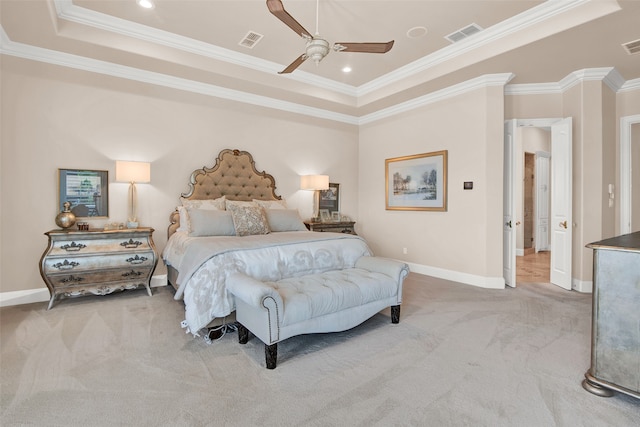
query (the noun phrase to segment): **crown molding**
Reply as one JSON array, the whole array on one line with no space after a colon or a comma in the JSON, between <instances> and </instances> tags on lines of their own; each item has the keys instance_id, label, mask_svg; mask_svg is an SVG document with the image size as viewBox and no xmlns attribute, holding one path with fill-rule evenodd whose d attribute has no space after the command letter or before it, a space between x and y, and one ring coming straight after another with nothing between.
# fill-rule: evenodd
<instances>
[{"instance_id":1,"label":"crown molding","mask_svg":"<svg viewBox=\"0 0 640 427\"><path fill-rule=\"evenodd\" d=\"M620 91L640 90L640 79L629 81L621 85L622 77L614 68L587 69L574 72L557 83L507 85L514 77L514 73L491 74L478 77L377 111L360 117L344 114L268 97L177 77L47 49L11 41L0 24L0 54L13 56L35 61L146 83L228 100L354 125L361 125L370 123L440 101L460 95L479 88L499 85L504 86L504 95L521 95L561 93L578 83L587 80L602 80L611 86L620 87Z\"/></svg>"},{"instance_id":2,"label":"crown molding","mask_svg":"<svg viewBox=\"0 0 640 427\"><path fill-rule=\"evenodd\" d=\"M456 58L501 39L509 37L532 26L591 2L593 0L548 0L543 3L484 30L470 38L458 42L397 69L381 77L357 87L325 78L300 70L282 77L357 98L375 91ZM187 52L245 67L262 72L273 74L282 68L282 65L200 41L111 16L74 5L72 0L53 0L58 18L107 31L177 49Z\"/></svg>"},{"instance_id":3,"label":"crown molding","mask_svg":"<svg viewBox=\"0 0 640 427\"><path fill-rule=\"evenodd\" d=\"M138 39L201 56L237 65L273 75L282 69L282 65L197 40L101 13L75 5L71 0L53 0L58 18L83 25ZM358 95L355 87L303 71L298 69L295 73L282 77L354 97Z\"/></svg>"},{"instance_id":4,"label":"crown molding","mask_svg":"<svg viewBox=\"0 0 640 427\"><path fill-rule=\"evenodd\" d=\"M40 62L136 81L223 99L315 117L354 125L358 124L357 117L295 103L249 93L200 82L112 63L28 45L11 41L2 27L0 25L0 53Z\"/></svg>"},{"instance_id":5,"label":"crown molding","mask_svg":"<svg viewBox=\"0 0 640 427\"><path fill-rule=\"evenodd\" d=\"M620 73L613 67L598 68L586 69L575 71L563 78L560 82L553 83L519 84L514 84L506 86L505 91L505 95L527 95L550 94L561 94L578 84L588 81L601 81L607 85L613 92L620 92L640 89L640 79L631 80L626 82Z\"/></svg>"},{"instance_id":6,"label":"crown molding","mask_svg":"<svg viewBox=\"0 0 640 427\"><path fill-rule=\"evenodd\" d=\"M358 87L358 96L364 95L424 71L468 53L473 50L486 46L498 40L511 36L532 26L590 2L592 0L548 0L543 3L484 30L471 37L448 46L432 54L428 55Z\"/></svg>"},{"instance_id":7,"label":"crown molding","mask_svg":"<svg viewBox=\"0 0 640 427\"><path fill-rule=\"evenodd\" d=\"M640 90L640 77L639 79L635 79L626 81L621 87L619 91L620 92L626 92L631 91Z\"/></svg>"},{"instance_id":8,"label":"crown molding","mask_svg":"<svg viewBox=\"0 0 640 427\"><path fill-rule=\"evenodd\" d=\"M484 75L417 98L404 102L395 105L361 117L359 121L360 125L366 124L399 114L427 105L431 104L481 88L492 86L503 86L511 80L515 75L511 73L502 73L500 74L494 74Z\"/></svg>"}]
</instances>

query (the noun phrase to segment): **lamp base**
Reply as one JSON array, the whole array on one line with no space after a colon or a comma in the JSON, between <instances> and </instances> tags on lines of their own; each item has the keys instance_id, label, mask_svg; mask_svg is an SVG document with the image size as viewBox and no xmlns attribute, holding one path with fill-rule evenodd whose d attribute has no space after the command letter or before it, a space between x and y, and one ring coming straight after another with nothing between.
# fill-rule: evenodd
<instances>
[{"instance_id":1,"label":"lamp base","mask_svg":"<svg viewBox=\"0 0 640 427\"><path fill-rule=\"evenodd\" d=\"M126 225L128 229L134 229L138 228L139 224L137 221L127 221L127 223Z\"/></svg>"}]
</instances>

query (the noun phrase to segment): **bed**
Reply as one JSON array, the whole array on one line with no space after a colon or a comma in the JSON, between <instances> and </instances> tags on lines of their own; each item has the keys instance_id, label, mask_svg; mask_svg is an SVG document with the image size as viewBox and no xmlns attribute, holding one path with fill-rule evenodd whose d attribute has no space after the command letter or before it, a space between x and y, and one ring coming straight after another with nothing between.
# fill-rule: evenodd
<instances>
[{"instance_id":1,"label":"bed","mask_svg":"<svg viewBox=\"0 0 640 427\"><path fill-rule=\"evenodd\" d=\"M196 336L212 325L228 323L234 321L235 299L226 289L227 278L234 273L240 272L259 280L275 281L287 278L353 267L359 257L372 255L367 243L359 236L349 234L312 232L307 230L296 209L289 208L281 196L277 195L275 180L271 174L257 171L252 155L245 151L226 149L220 152L213 166L195 170L189 178L189 191L180 195L180 206L170 214L167 245L161 254L168 271L168 281L175 290L175 299L184 301L185 319L182 326Z\"/></svg>"}]
</instances>

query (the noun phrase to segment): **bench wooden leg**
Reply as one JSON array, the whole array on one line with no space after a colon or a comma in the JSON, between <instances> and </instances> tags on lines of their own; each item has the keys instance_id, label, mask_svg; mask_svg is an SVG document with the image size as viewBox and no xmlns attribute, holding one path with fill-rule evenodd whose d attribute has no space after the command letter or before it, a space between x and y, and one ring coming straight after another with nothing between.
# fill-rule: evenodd
<instances>
[{"instance_id":1,"label":"bench wooden leg","mask_svg":"<svg viewBox=\"0 0 640 427\"><path fill-rule=\"evenodd\" d=\"M242 324L238 323L237 326L239 343L242 344L246 344L248 341L249 336L249 332L247 328L242 325Z\"/></svg>"},{"instance_id":2,"label":"bench wooden leg","mask_svg":"<svg viewBox=\"0 0 640 427\"><path fill-rule=\"evenodd\" d=\"M265 344L265 353L266 365L267 369L274 369L276 368L277 358L277 343L270 345Z\"/></svg>"},{"instance_id":3,"label":"bench wooden leg","mask_svg":"<svg viewBox=\"0 0 640 427\"><path fill-rule=\"evenodd\" d=\"M391 306L391 319L393 324L398 324L400 319L400 305L395 305L397 306Z\"/></svg>"}]
</instances>

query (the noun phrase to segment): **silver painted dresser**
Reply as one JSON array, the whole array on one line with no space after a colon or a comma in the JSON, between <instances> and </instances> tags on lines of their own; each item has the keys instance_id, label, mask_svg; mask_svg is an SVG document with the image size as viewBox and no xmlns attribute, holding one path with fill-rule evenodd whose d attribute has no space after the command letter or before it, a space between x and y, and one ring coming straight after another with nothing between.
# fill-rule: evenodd
<instances>
[{"instance_id":1,"label":"silver painted dresser","mask_svg":"<svg viewBox=\"0 0 640 427\"><path fill-rule=\"evenodd\" d=\"M48 237L48 246L40 259L40 272L50 292L51 297L48 308L52 307L55 300L59 297L83 296L88 294L105 295L117 291L144 286L151 297L150 280L157 264L157 256L152 236L153 228L139 228L119 230L93 230L83 231L53 230L45 233Z\"/></svg>"},{"instance_id":2,"label":"silver painted dresser","mask_svg":"<svg viewBox=\"0 0 640 427\"><path fill-rule=\"evenodd\" d=\"M583 387L594 394L607 397L617 391L640 399L640 231L592 243L586 246L594 250L592 328L591 366L585 375Z\"/></svg>"}]
</instances>

